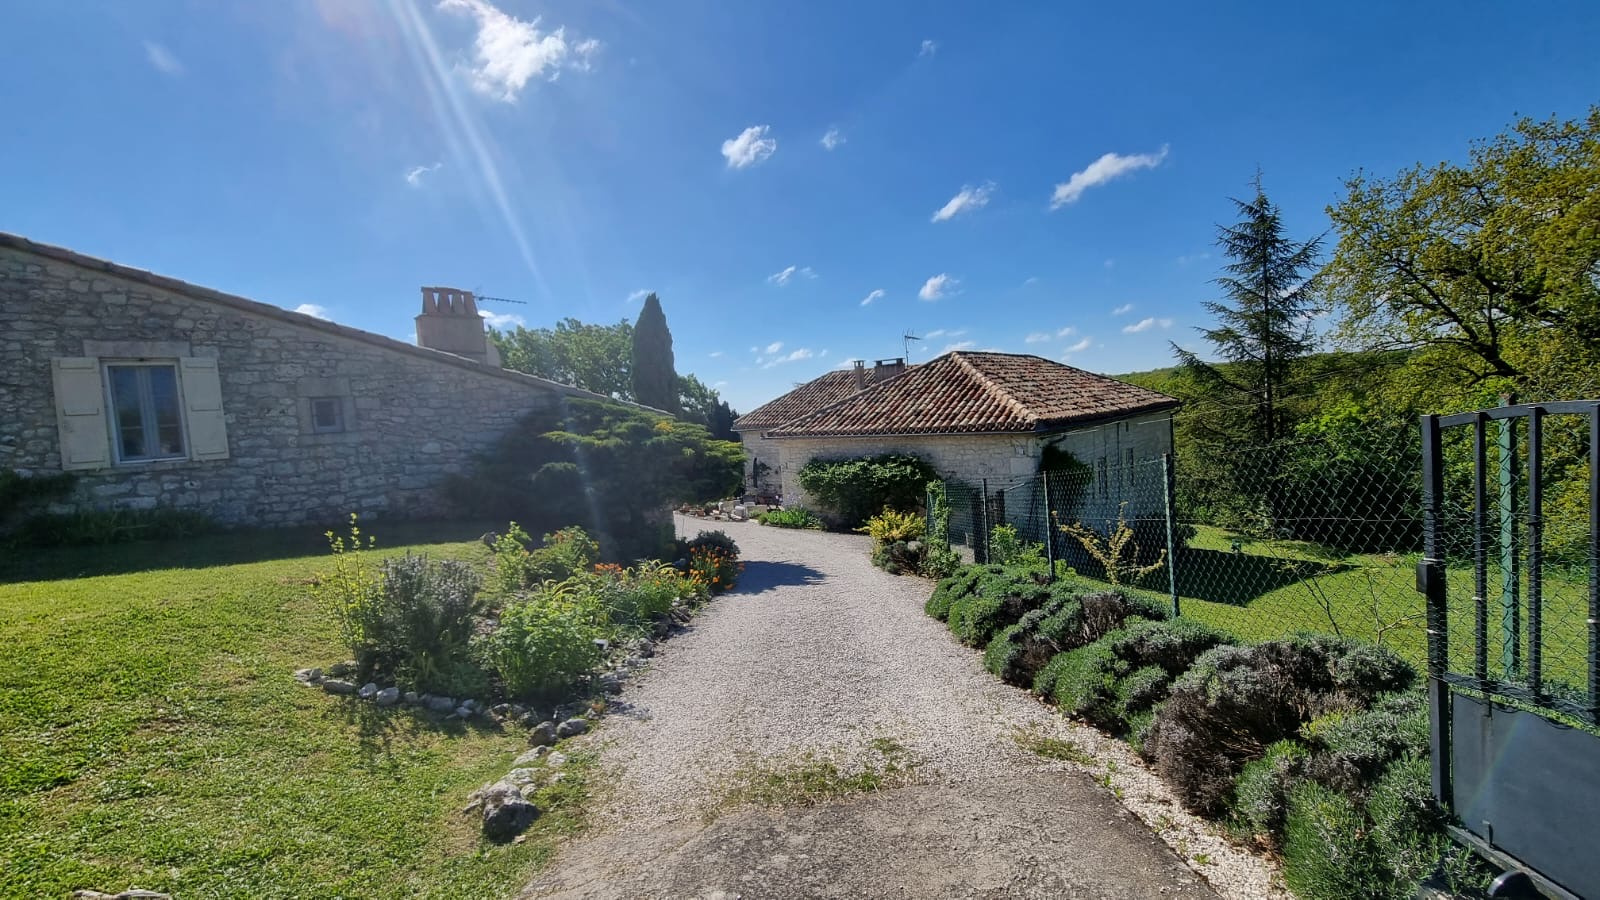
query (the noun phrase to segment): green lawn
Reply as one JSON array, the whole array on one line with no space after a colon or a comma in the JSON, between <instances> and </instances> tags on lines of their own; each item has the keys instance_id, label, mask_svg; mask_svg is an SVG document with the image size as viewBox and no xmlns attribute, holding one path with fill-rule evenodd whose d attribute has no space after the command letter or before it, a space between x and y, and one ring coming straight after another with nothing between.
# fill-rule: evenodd
<instances>
[{"instance_id":1,"label":"green lawn","mask_svg":"<svg viewBox=\"0 0 1600 900\"><path fill-rule=\"evenodd\" d=\"M1259 539L1209 526L1200 526L1179 558L1179 590L1182 614L1217 626L1247 641L1265 640L1297 631L1333 633L1383 643L1422 669L1426 659L1425 604L1415 585L1415 567L1421 554L1349 554L1307 542ZM1545 573L1544 646L1546 678L1578 686L1583 685L1587 646L1587 575L1551 569ZM1473 672L1474 587L1471 566L1452 564L1448 571L1451 667L1455 672ZM1167 597L1167 571L1163 567L1140 583L1152 596ZM1491 642L1498 639L1499 610L1494 605L1490 623ZM1491 650L1491 675L1500 676L1498 648ZM1498 604L1497 582L1491 579L1491 595ZM1526 617L1526 594L1522 595L1521 616ZM1526 656L1526 635L1519 642Z\"/></svg>"},{"instance_id":2,"label":"green lawn","mask_svg":"<svg viewBox=\"0 0 1600 900\"><path fill-rule=\"evenodd\" d=\"M495 897L513 892L551 852L559 837L580 827L586 779L570 777L541 798L547 811L519 845L481 842L476 820L458 813L472 789L501 775L526 744L521 732L440 723L406 709L388 711L300 686L291 677L292 669L341 659L332 622L307 598L306 580L328 562L316 533L205 536L183 542L35 553L0 565L0 896L63 897L82 887L114 892L136 885L185 897ZM484 548L464 537L486 529L376 526L380 546L459 558L481 558Z\"/></svg>"}]
</instances>

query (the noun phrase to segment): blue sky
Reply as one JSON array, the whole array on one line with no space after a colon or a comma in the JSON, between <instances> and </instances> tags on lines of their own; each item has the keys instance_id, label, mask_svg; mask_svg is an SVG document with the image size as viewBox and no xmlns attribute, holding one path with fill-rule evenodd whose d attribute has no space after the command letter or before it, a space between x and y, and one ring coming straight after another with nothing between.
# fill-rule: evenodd
<instances>
[{"instance_id":1,"label":"blue sky","mask_svg":"<svg viewBox=\"0 0 1600 900\"><path fill-rule=\"evenodd\" d=\"M1170 338L1192 343L1218 262L1212 240L1258 167L1296 237L1321 233L1343 178L1360 167L1384 176L1415 162L1462 158L1469 140L1499 133L1518 115L1574 117L1600 98L1600 5L1581 2L1006 4L895 2L734 3L325 0L231 4L147 1L8 4L0 77L8 123L0 133L0 229L295 309L307 303L337 321L409 340L421 284L449 285L527 303L484 307L538 326L568 315L593 322L634 316L641 291L658 291L673 330L679 371L696 373L744 411L848 359L900 356L903 331L921 334L914 360L957 346L1034 352L1111 373L1168 364Z\"/></svg>"}]
</instances>

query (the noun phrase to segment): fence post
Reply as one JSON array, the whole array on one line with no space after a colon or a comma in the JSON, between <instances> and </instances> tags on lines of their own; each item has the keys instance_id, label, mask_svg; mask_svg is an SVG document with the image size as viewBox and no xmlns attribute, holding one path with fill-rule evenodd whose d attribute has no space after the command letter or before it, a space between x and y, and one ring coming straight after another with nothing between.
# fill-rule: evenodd
<instances>
[{"instance_id":1,"label":"fence post","mask_svg":"<svg viewBox=\"0 0 1600 900\"><path fill-rule=\"evenodd\" d=\"M1175 534L1175 476L1171 453L1162 454L1161 461L1166 531L1167 564L1169 575L1169 592L1172 616L1176 618L1181 614L1179 594L1177 583L1177 562Z\"/></svg>"},{"instance_id":2,"label":"fence post","mask_svg":"<svg viewBox=\"0 0 1600 900\"><path fill-rule=\"evenodd\" d=\"M1508 680L1516 679L1520 669L1519 559L1515 526L1516 488L1517 484L1516 461L1515 418L1508 418L1500 420L1497 438L1498 462L1498 490L1501 627L1501 658L1502 676ZM1505 394L1500 405L1509 407L1513 402L1513 398Z\"/></svg>"},{"instance_id":3,"label":"fence post","mask_svg":"<svg viewBox=\"0 0 1600 900\"><path fill-rule=\"evenodd\" d=\"M1435 798L1448 809L1453 802L1450 766L1450 692L1444 679L1448 666L1446 573L1442 515L1444 483L1439 419L1438 415L1422 415L1421 420L1422 502L1424 535L1424 558L1417 566L1417 588L1425 596L1427 625L1427 655L1432 785Z\"/></svg>"},{"instance_id":4,"label":"fence post","mask_svg":"<svg viewBox=\"0 0 1600 900\"><path fill-rule=\"evenodd\" d=\"M980 483L981 487L976 506L978 514L976 518L977 532L974 550L974 558L976 563L987 563L989 559L989 534L988 523L989 503L986 479L981 479Z\"/></svg>"},{"instance_id":5,"label":"fence post","mask_svg":"<svg viewBox=\"0 0 1600 900\"><path fill-rule=\"evenodd\" d=\"M1044 497L1045 519L1044 535L1048 570L1048 583L1055 583L1056 573L1054 539L1055 529L1055 519L1051 493L1049 470L1045 469L1041 472Z\"/></svg>"}]
</instances>

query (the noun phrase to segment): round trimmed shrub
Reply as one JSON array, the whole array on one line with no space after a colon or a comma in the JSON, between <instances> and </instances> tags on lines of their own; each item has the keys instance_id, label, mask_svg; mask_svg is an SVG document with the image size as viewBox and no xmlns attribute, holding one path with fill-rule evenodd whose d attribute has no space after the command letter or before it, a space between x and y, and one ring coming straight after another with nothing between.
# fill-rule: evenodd
<instances>
[{"instance_id":1,"label":"round trimmed shrub","mask_svg":"<svg viewBox=\"0 0 1600 900\"><path fill-rule=\"evenodd\" d=\"M1237 825L1255 837L1275 845L1284 830L1290 786L1302 775L1309 751L1295 740L1282 740L1271 745L1264 756L1245 765L1235 785L1234 818Z\"/></svg>"},{"instance_id":2,"label":"round trimmed shrub","mask_svg":"<svg viewBox=\"0 0 1600 900\"><path fill-rule=\"evenodd\" d=\"M1145 750L1154 760L1158 772L1193 812L1213 817L1223 812L1232 796L1234 779L1245 764L1264 755L1270 744L1296 735L1303 724L1329 711L1361 709L1380 693L1406 687L1415 674L1389 651L1374 647L1354 653L1361 645L1343 639L1313 636L1267 642L1249 647L1220 646L1208 651L1176 682L1147 735Z\"/></svg>"},{"instance_id":3,"label":"round trimmed shrub","mask_svg":"<svg viewBox=\"0 0 1600 900\"><path fill-rule=\"evenodd\" d=\"M1393 760L1408 755L1425 757L1428 751L1429 727L1424 696L1418 691L1383 696L1370 708L1356 712L1336 711L1307 724L1303 730L1314 742L1314 753L1307 766L1308 776L1331 788L1356 797L1364 796Z\"/></svg>"},{"instance_id":4,"label":"round trimmed shrub","mask_svg":"<svg viewBox=\"0 0 1600 900\"><path fill-rule=\"evenodd\" d=\"M1304 900L1348 900L1352 898L1402 898L1410 895L1395 890L1394 880L1383 871L1384 865L1371 837L1367 817L1347 796L1312 781L1303 781L1293 787L1289 795L1283 853L1284 878L1296 895Z\"/></svg>"}]
</instances>

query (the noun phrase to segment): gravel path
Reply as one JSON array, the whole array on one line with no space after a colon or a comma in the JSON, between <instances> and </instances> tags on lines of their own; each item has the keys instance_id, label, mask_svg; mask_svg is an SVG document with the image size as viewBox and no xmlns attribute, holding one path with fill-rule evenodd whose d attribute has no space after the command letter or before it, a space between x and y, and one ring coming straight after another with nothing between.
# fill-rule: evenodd
<instances>
[{"instance_id":1,"label":"gravel path","mask_svg":"<svg viewBox=\"0 0 1600 900\"><path fill-rule=\"evenodd\" d=\"M646 675L628 684L617 708L592 737L614 781L590 834L568 847L526 896L616 897L993 896L1148 897L1275 896L1270 870L1182 812L1125 746L1062 720L1047 708L983 671L978 654L960 645L921 610L931 586L922 579L890 576L870 566L864 537L771 529L748 523L713 523L679 517L680 534L719 526L737 540L747 566L737 591L717 599L685 633L665 642ZM736 807L727 802L738 772L786 771L808 751L849 771L879 759L883 739L894 741L915 764L911 785L802 808ZM1019 727L1071 741L1101 758L1091 765L1044 759L1016 745Z\"/></svg>"}]
</instances>

